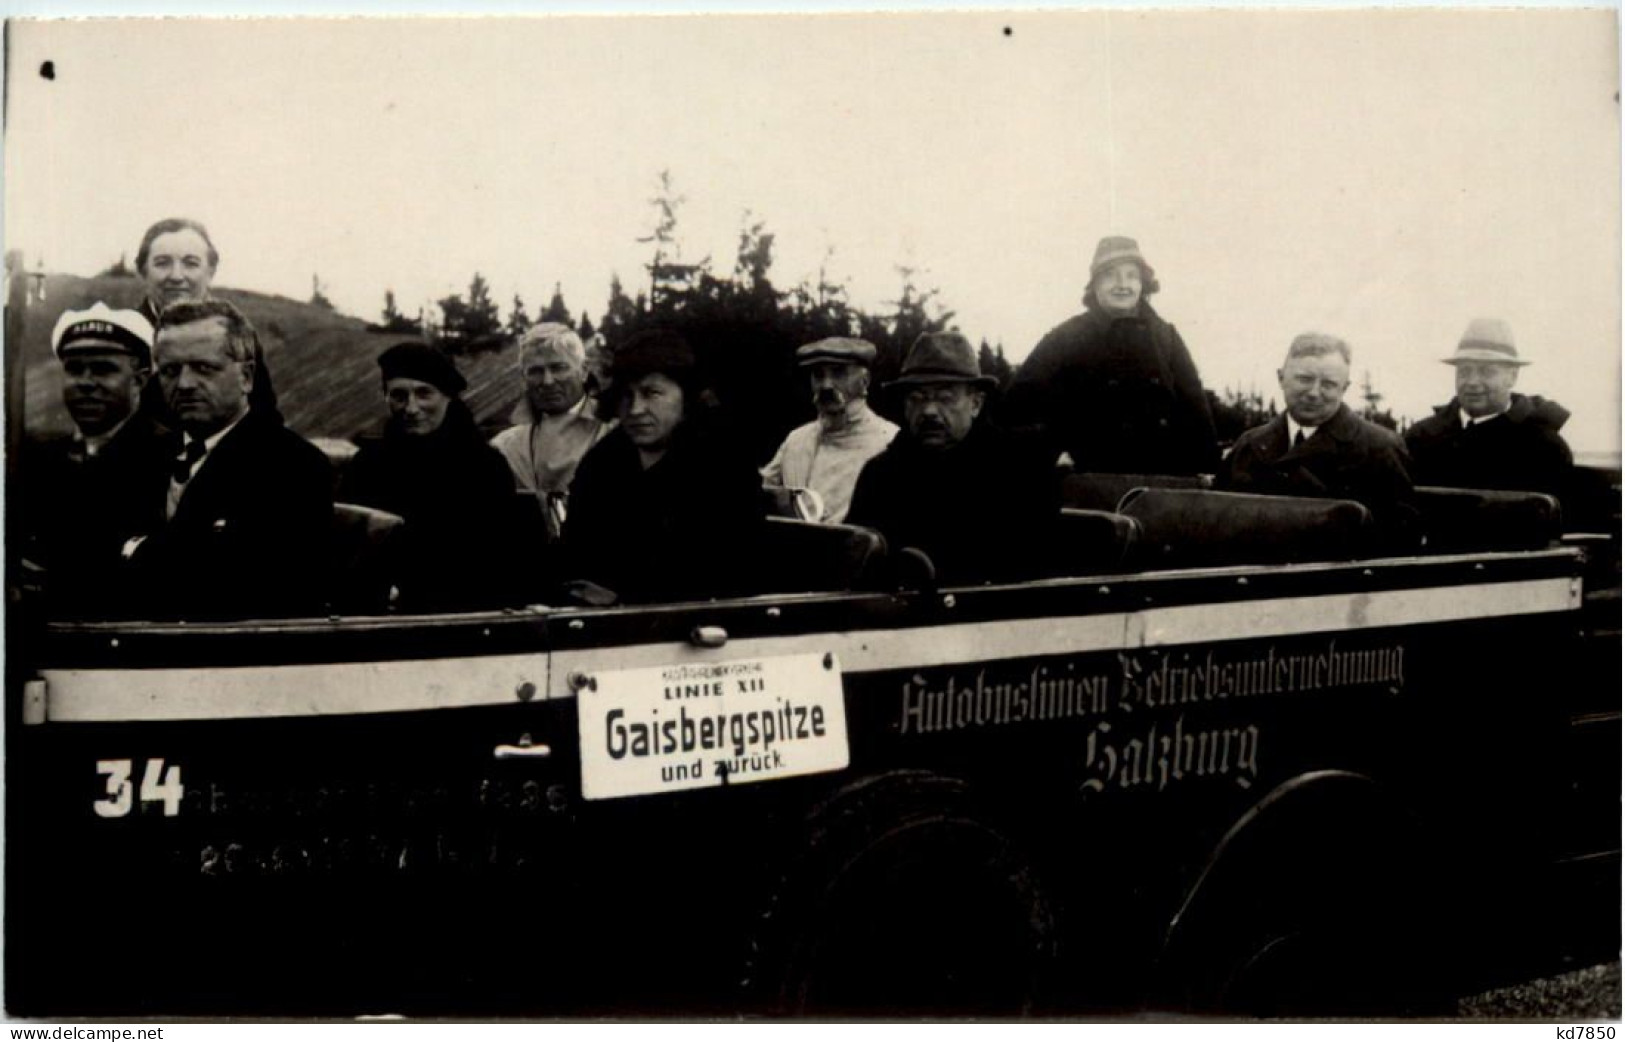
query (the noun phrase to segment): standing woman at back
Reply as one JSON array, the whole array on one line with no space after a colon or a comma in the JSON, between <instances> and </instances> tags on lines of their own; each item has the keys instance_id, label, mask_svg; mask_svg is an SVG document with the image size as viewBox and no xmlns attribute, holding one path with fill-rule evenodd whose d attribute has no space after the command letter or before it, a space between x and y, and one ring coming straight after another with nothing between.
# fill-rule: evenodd
<instances>
[{"instance_id":1,"label":"standing woman at back","mask_svg":"<svg viewBox=\"0 0 1625 1042\"><path fill-rule=\"evenodd\" d=\"M1065 321L1042 338L1016 374L1005 399L1004 416L1008 427L1038 431L1056 453L1067 452L1076 471L1148 474L1212 473L1219 459L1211 412L1197 369L1177 330L1158 315L1147 299L1161 287L1134 239L1111 235L1099 241L1091 266L1083 313Z\"/></svg>"},{"instance_id":2,"label":"standing woman at back","mask_svg":"<svg viewBox=\"0 0 1625 1042\"><path fill-rule=\"evenodd\" d=\"M136 270L143 283L145 294L137 309L156 327L159 314L167 307L184 302L199 302L210 299L212 283L218 268L219 254L206 228L201 222L188 218L168 218L152 224L142 237L135 259ZM262 346L255 341L256 378L251 393L251 405L265 412L280 414ZM143 396L142 408L149 415L162 420L166 411L157 381L150 381Z\"/></svg>"}]
</instances>

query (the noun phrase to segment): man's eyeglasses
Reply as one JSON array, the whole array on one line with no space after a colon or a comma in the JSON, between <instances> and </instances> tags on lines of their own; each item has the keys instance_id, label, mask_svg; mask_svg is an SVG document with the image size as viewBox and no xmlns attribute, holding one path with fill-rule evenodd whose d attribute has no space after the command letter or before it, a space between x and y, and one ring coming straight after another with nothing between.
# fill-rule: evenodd
<instances>
[{"instance_id":1,"label":"man's eyeglasses","mask_svg":"<svg viewBox=\"0 0 1625 1042\"><path fill-rule=\"evenodd\" d=\"M941 406L951 406L963 401L966 392L962 385L950 384L932 387L919 387L911 389L904 395L907 405L917 408L923 407L929 403Z\"/></svg>"}]
</instances>

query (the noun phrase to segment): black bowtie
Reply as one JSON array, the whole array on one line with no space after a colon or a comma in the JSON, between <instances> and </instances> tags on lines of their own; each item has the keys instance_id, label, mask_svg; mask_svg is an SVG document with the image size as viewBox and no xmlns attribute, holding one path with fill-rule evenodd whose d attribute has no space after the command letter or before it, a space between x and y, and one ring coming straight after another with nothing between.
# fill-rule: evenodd
<instances>
[{"instance_id":1,"label":"black bowtie","mask_svg":"<svg viewBox=\"0 0 1625 1042\"><path fill-rule=\"evenodd\" d=\"M182 455L173 461L173 478L179 484L184 484L188 482L196 464L208 451L203 439L192 439L185 443Z\"/></svg>"}]
</instances>

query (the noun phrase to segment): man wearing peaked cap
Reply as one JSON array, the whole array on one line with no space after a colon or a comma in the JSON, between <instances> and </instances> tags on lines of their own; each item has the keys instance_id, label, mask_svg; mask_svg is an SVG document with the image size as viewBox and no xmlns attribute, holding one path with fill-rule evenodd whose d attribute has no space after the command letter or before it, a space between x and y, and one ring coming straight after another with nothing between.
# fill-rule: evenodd
<instances>
[{"instance_id":1,"label":"man wearing peaked cap","mask_svg":"<svg viewBox=\"0 0 1625 1042\"><path fill-rule=\"evenodd\" d=\"M1406 435L1418 483L1458 487L1539 491L1561 496L1572 475L1572 453L1559 432L1571 414L1563 407L1539 396L1513 393L1520 369L1530 363L1519 355L1509 324L1498 319L1472 319L1452 356L1442 360L1454 368L1456 397L1410 428Z\"/></svg>"},{"instance_id":2,"label":"man wearing peaked cap","mask_svg":"<svg viewBox=\"0 0 1625 1042\"><path fill-rule=\"evenodd\" d=\"M838 523L845 519L857 477L865 463L886 448L900 428L873 412L867 402L871 368L877 352L873 345L861 339L831 337L801 346L796 353L796 364L808 378L817 419L791 431L770 461L760 469L764 485L783 513L809 520Z\"/></svg>"},{"instance_id":3,"label":"man wearing peaked cap","mask_svg":"<svg viewBox=\"0 0 1625 1042\"><path fill-rule=\"evenodd\" d=\"M885 450L864 466L854 490L848 522L879 529L894 550L912 546L925 551L935 564L938 578L949 583L1013 580L1036 574L1051 546L1060 506L1055 471L1041 452L1029 450L982 418L987 395L997 382L980 372L974 348L959 333L925 333L910 347L898 378L887 385L904 395L905 428Z\"/></svg>"},{"instance_id":4,"label":"man wearing peaked cap","mask_svg":"<svg viewBox=\"0 0 1625 1042\"><path fill-rule=\"evenodd\" d=\"M40 586L47 596L48 612L88 618L113 612L119 549L140 524L144 492L166 468L165 431L137 406L151 374L152 326L138 311L113 309L99 302L87 309L64 311L53 328L52 346L63 372L62 401L76 429L71 436L28 446L23 456L23 486L29 493L18 508L24 524L25 568L42 570Z\"/></svg>"},{"instance_id":5,"label":"man wearing peaked cap","mask_svg":"<svg viewBox=\"0 0 1625 1042\"><path fill-rule=\"evenodd\" d=\"M99 302L86 310L65 310L53 329L52 346L66 377L62 398L91 455L96 454L131 416L151 372L152 326L138 311L114 310Z\"/></svg>"}]
</instances>

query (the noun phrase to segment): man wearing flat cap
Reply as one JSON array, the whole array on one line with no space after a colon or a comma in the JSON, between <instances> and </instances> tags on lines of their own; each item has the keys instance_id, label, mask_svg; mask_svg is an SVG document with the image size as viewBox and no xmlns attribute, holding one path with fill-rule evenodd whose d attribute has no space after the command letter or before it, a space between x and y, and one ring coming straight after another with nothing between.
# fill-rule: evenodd
<instances>
[{"instance_id":1,"label":"man wearing flat cap","mask_svg":"<svg viewBox=\"0 0 1625 1042\"><path fill-rule=\"evenodd\" d=\"M1572 475L1572 453L1559 432L1571 414L1561 405L1538 396L1512 392L1521 368L1530 363L1519 356L1509 324L1498 319L1472 319L1453 356L1442 361L1454 368L1456 397L1407 431L1406 442L1415 463L1414 472L1419 484L1472 488L1538 491L1561 496Z\"/></svg>"},{"instance_id":2,"label":"man wearing flat cap","mask_svg":"<svg viewBox=\"0 0 1625 1042\"><path fill-rule=\"evenodd\" d=\"M140 529L143 495L150 495L157 477L167 472L167 432L137 407L151 374L152 326L138 311L110 309L100 301L88 309L64 311L53 330L52 347L63 371L62 401L76 429L71 436L30 446L24 457L22 484L30 493L18 506L23 521L25 570L39 569L48 614L91 618L114 612L122 544Z\"/></svg>"},{"instance_id":3,"label":"man wearing flat cap","mask_svg":"<svg viewBox=\"0 0 1625 1042\"><path fill-rule=\"evenodd\" d=\"M398 607L402 611L438 611L490 609L509 605L538 562L520 555L512 474L501 454L484 440L467 405L459 397L467 382L450 358L426 344L410 341L394 345L377 357L388 416L382 438L366 442L348 466L340 499L396 514L406 521L396 542Z\"/></svg>"},{"instance_id":4,"label":"man wearing flat cap","mask_svg":"<svg viewBox=\"0 0 1625 1042\"><path fill-rule=\"evenodd\" d=\"M911 545L930 555L940 581L953 584L1022 579L1039 573L1051 548L1060 505L1056 473L1043 454L1016 443L1011 436L980 418L995 380L980 373L974 347L959 333L925 333L910 348L898 378L887 386L903 393L906 426L887 449L863 466L854 491L847 522L879 529L894 551Z\"/></svg>"},{"instance_id":5,"label":"man wearing flat cap","mask_svg":"<svg viewBox=\"0 0 1625 1042\"><path fill-rule=\"evenodd\" d=\"M845 520L856 480L864 464L885 449L899 431L898 426L872 412L867 403L870 374L877 348L861 339L833 337L806 344L796 351L796 363L809 379L817 419L791 431L774 456L761 470L763 483L783 513L815 521L839 523Z\"/></svg>"},{"instance_id":6,"label":"man wearing flat cap","mask_svg":"<svg viewBox=\"0 0 1625 1042\"><path fill-rule=\"evenodd\" d=\"M155 501L144 530L124 546L136 598L131 611L156 618L245 618L320 613L323 609L328 536L332 523L331 475L324 454L285 426L275 408L255 405L252 390L259 375L258 335L249 320L229 301L210 300L172 304L160 316L155 339L155 366L166 404L181 429L171 442L167 469L155 485Z\"/></svg>"},{"instance_id":7,"label":"man wearing flat cap","mask_svg":"<svg viewBox=\"0 0 1625 1042\"><path fill-rule=\"evenodd\" d=\"M1351 348L1337 336L1313 332L1294 337L1278 375L1287 411L1270 422L1246 431L1238 438L1219 476L1219 487L1240 492L1353 500L1363 503L1372 513L1385 548L1405 549L1417 519L1408 457L1399 436L1354 414L1342 400L1349 383Z\"/></svg>"}]
</instances>

